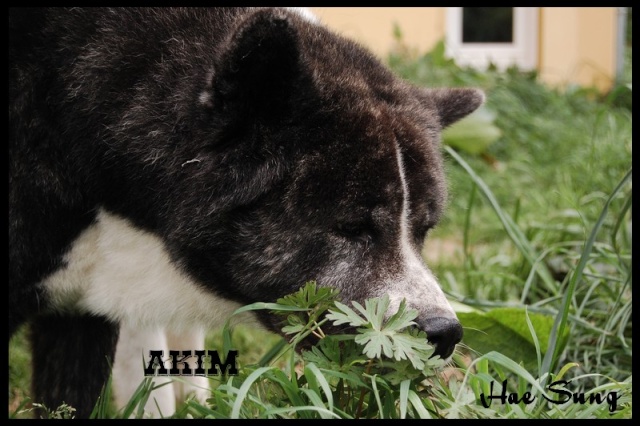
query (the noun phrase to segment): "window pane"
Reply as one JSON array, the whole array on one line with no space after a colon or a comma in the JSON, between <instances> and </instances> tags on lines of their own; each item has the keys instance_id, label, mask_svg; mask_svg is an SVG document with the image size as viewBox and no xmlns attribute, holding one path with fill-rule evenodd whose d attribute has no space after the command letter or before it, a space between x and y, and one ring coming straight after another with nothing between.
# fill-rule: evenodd
<instances>
[{"instance_id":1,"label":"window pane","mask_svg":"<svg viewBox=\"0 0 640 426\"><path fill-rule=\"evenodd\" d=\"M513 8L503 7L463 7L462 39L463 43L513 43Z\"/></svg>"}]
</instances>

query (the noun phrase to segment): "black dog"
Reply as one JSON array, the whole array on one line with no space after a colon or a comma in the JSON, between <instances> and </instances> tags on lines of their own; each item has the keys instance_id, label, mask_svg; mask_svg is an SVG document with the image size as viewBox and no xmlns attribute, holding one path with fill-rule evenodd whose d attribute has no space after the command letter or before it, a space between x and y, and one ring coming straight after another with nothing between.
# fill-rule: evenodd
<instances>
[{"instance_id":1,"label":"black dog","mask_svg":"<svg viewBox=\"0 0 640 426\"><path fill-rule=\"evenodd\" d=\"M389 294L395 309L404 297L421 314L418 321L443 358L450 356L463 331L438 284L419 255L426 233L440 218L447 197L438 137L441 129L475 110L484 101L482 93L473 89L420 89L400 80L362 47L287 9L100 9L14 9L10 11L9 188L10 336L22 322L31 321L35 400L54 408L63 401L76 407L79 418L88 416L109 373L121 324L131 328L151 326L213 326L240 304L271 300L296 290L308 280L339 288L345 301ZM267 327L276 328L272 317L259 318Z\"/></svg>"}]
</instances>

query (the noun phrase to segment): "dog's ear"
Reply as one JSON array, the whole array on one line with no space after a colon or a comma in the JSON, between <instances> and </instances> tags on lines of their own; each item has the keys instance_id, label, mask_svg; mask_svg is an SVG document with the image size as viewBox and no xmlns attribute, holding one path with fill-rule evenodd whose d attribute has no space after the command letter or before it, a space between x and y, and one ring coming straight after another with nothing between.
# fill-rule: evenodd
<instances>
[{"instance_id":1,"label":"dog's ear","mask_svg":"<svg viewBox=\"0 0 640 426\"><path fill-rule=\"evenodd\" d=\"M229 39L214 71L212 86L213 90L213 107L220 112L248 118L265 119L276 118L288 110L296 81L300 73L300 57L296 31L289 17L282 11L266 9L256 12L242 22Z\"/></svg>"},{"instance_id":2,"label":"dog's ear","mask_svg":"<svg viewBox=\"0 0 640 426\"><path fill-rule=\"evenodd\" d=\"M470 114L483 104L485 100L485 95L480 89L470 88L448 88L426 89L417 89L418 93L418 97L422 103L429 108L435 109L440 120L440 123L443 128L452 124Z\"/></svg>"}]
</instances>

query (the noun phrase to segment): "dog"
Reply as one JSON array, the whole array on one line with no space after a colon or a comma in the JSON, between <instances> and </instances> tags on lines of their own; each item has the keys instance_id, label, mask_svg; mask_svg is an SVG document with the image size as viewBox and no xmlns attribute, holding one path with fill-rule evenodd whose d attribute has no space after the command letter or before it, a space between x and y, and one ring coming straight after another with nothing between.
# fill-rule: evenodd
<instances>
[{"instance_id":1,"label":"dog","mask_svg":"<svg viewBox=\"0 0 640 426\"><path fill-rule=\"evenodd\" d=\"M443 359L449 357L462 336L462 328L437 281L419 255L426 233L438 223L446 203L446 186L440 149L440 130L473 112L485 99L480 89L420 88L403 81L360 45L332 32L315 19L285 8L45 8L9 10L9 337L21 325L29 321L33 360L33 400L55 408L64 401L76 408L76 417L88 417L115 363L117 371L128 371L127 362L141 363L127 348L144 341L136 332L164 333L158 330L203 330L221 324L237 307L258 301L271 301L296 290L309 280L339 289L343 301L361 301L388 293L393 312L404 298L420 314L416 320ZM263 311L256 318L266 328L279 332L278 320ZM117 343L120 329L128 337Z\"/></svg>"}]
</instances>

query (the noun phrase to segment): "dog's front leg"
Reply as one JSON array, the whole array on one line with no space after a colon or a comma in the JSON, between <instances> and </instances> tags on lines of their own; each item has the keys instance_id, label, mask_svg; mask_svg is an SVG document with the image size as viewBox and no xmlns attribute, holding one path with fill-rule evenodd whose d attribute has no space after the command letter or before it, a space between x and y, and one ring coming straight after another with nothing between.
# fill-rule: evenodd
<instances>
[{"instance_id":1,"label":"dog's front leg","mask_svg":"<svg viewBox=\"0 0 640 426\"><path fill-rule=\"evenodd\" d=\"M54 410L64 403L75 407L75 418L88 418L92 411L109 376L114 356L119 330L118 325L98 316L81 315L83 316L44 315L36 318L31 325L31 341L33 357L33 388L34 402L43 403L49 410Z\"/></svg>"},{"instance_id":2,"label":"dog's front leg","mask_svg":"<svg viewBox=\"0 0 640 426\"><path fill-rule=\"evenodd\" d=\"M116 356L113 372L113 391L117 408L122 409L128 402L144 378L144 368L149 359L149 350L163 350L163 362L169 354L165 332L163 328L151 329L136 329L123 324L120 331L120 336L117 347ZM175 413L175 397L173 385L169 383L154 390L150 395L144 408L146 415L155 418L170 416ZM155 386L172 381L171 377L156 376L152 378ZM171 368L168 361L166 367Z\"/></svg>"}]
</instances>

